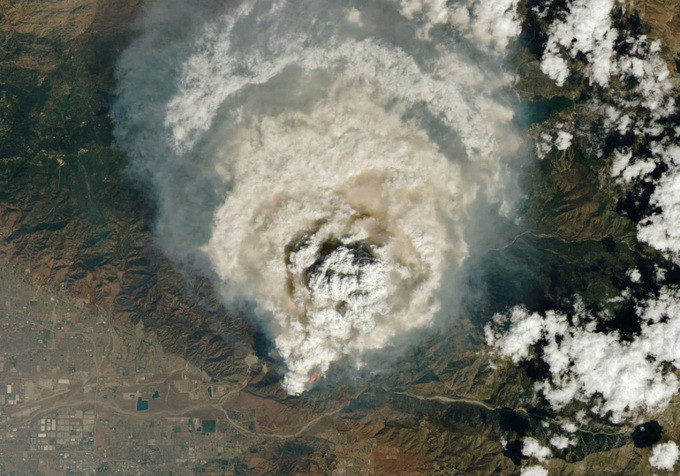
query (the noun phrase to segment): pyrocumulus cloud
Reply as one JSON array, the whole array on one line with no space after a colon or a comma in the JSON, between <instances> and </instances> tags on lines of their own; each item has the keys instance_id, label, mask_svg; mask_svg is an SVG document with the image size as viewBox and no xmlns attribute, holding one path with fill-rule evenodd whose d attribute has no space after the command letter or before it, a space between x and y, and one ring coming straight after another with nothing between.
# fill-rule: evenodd
<instances>
[{"instance_id":1,"label":"pyrocumulus cloud","mask_svg":"<svg viewBox=\"0 0 680 476\"><path fill-rule=\"evenodd\" d=\"M403 2L277 1L247 1L230 8L179 2L149 10L137 41L125 52L119 66L120 98L116 110L118 143L130 154L134 170L144 176L156 194L158 205L156 234L165 251L176 260L207 268L228 305L238 299L253 302L288 369L282 385L293 395L303 391L312 375L325 372L333 361L387 345L396 335L431 324L440 307L443 275L462 264L469 247L464 238L468 207L481 195L501 203L504 160L519 146L511 125L513 111L502 98L513 79L498 67L498 50L506 45L515 19L512 1L499 4L499 14L507 13L502 39L486 38L477 45L469 27L457 33L452 22L427 17L435 8L427 2L418 2L418 8L405 9Z\"/></svg>"}]
</instances>

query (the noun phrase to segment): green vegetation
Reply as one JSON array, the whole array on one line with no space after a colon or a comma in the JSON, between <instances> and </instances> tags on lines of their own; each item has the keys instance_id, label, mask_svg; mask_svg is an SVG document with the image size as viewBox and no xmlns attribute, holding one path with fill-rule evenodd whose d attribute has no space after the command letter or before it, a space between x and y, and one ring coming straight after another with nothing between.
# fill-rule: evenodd
<instances>
[{"instance_id":1,"label":"green vegetation","mask_svg":"<svg viewBox=\"0 0 680 476\"><path fill-rule=\"evenodd\" d=\"M214 420L203 420L202 423L202 429L203 433L214 433L216 429L216 421Z\"/></svg>"}]
</instances>

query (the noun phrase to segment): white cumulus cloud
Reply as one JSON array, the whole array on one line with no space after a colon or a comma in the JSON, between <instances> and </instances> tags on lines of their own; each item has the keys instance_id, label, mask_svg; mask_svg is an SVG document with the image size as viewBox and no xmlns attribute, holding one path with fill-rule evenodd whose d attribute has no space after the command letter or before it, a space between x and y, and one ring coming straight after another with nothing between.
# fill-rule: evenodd
<instances>
[{"instance_id":1,"label":"white cumulus cloud","mask_svg":"<svg viewBox=\"0 0 680 476\"><path fill-rule=\"evenodd\" d=\"M663 409L680 388L675 374L665 371L664 362L680 369L680 294L676 289L663 288L660 297L639 304L639 312L643 322L641 334L629 342L621 341L617 332L602 333L595 330L595 318L589 316L577 303L570 321L567 315L552 311L542 314L529 312L522 308L514 308L508 316L496 316L496 324L486 327L487 342L495 348L499 354L510 358L515 362L535 358L536 345L541 341L541 359L548 364L551 378L536 383L536 389L541 391L554 408L559 410L575 400L589 403L593 412L602 416L608 416L614 423L639 416L641 411L658 411ZM508 325L507 329L497 326Z\"/></svg>"},{"instance_id":2,"label":"white cumulus cloud","mask_svg":"<svg viewBox=\"0 0 680 476\"><path fill-rule=\"evenodd\" d=\"M536 465L532 465L530 466L524 466L519 473L523 476L548 476L548 470L540 466Z\"/></svg>"},{"instance_id":3,"label":"white cumulus cloud","mask_svg":"<svg viewBox=\"0 0 680 476\"><path fill-rule=\"evenodd\" d=\"M536 459L543 463L547 462L552 456L552 453L550 449L541 445L535 438L529 437L525 437L523 440L523 445L522 452L524 456L537 458Z\"/></svg>"},{"instance_id":4,"label":"white cumulus cloud","mask_svg":"<svg viewBox=\"0 0 680 476\"><path fill-rule=\"evenodd\" d=\"M660 443L656 444L652 449L649 461L652 467L667 471L672 471L680 455L680 451L676 443L671 441L672 442Z\"/></svg>"},{"instance_id":5,"label":"white cumulus cloud","mask_svg":"<svg viewBox=\"0 0 680 476\"><path fill-rule=\"evenodd\" d=\"M617 36L616 30L612 28L610 14L616 0L573 0L569 6L569 10L564 19L558 20L549 26L548 39L541 63L541 69L559 85L563 85L569 74L567 58L573 58L579 53L584 53L588 61L588 76L596 83L602 86L607 86L613 69L614 42Z\"/></svg>"}]
</instances>

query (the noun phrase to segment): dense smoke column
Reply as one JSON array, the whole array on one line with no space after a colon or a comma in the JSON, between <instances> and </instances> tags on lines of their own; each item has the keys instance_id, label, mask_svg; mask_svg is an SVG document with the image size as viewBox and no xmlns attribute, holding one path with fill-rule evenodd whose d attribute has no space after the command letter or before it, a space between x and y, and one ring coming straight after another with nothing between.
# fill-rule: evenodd
<instances>
[{"instance_id":1,"label":"dense smoke column","mask_svg":"<svg viewBox=\"0 0 680 476\"><path fill-rule=\"evenodd\" d=\"M159 210L155 233L166 252L181 263L190 263L213 278L227 304L243 298L254 303L288 368L283 385L292 394L302 392L311 376L326 372L330 363L348 355L360 360L363 350L381 348L403 332L431 324L441 307L442 276L462 263L469 247L464 238L468 206L481 195L499 201L503 154L511 154L518 144L510 125L513 111L499 100L511 80L498 69L496 55L461 38L431 10L404 9L396 2L246 1L234 7L197 6L179 2L149 10L140 37L123 56L119 67L120 99L116 109L118 142L131 155L136 173L143 175L155 192Z\"/></svg>"}]
</instances>

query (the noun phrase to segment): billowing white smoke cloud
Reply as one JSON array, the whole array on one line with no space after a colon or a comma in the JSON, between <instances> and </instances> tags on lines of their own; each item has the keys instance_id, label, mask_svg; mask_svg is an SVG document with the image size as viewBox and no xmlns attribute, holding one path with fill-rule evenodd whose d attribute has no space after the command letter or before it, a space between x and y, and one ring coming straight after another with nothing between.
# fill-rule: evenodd
<instances>
[{"instance_id":1,"label":"billowing white smoke cloud","mask_svg":"<svg viewBox=\"0 0 680 476\"><path fill-rule=\"evenodd\" d=\"M441 307L440 292L445 271L462 263L468 249L463 236L467 209L480 193L498 200L504 158L519 145L510 125L513 111L497 99L512 80L499 71L489 72L492 54L472 60L449 32L435 34L442 22L431 23L424 15L401 16L402 4L329 2L247 1L233 8L192 7L189 15L181 2L147 13L154 26L147 29L121 59L117 138L157 192L159 206L157 232L163 246L174 258L199 262L204 255L227 301L244 298L255 303L257 315L265 319L288 369L283 385L291 394L301 393L312 375L325 372L331 363L347 355L360 359L363 351L382 347L407 330L429 325Z\"/></svg>"},{"instance_id":2,"label":"billowing white smoke cloud","mask_svg":"<svg viewBox=\"0 0 680 476\"><path fill-rule=\"evenodd\" d=\"M426 34L434 25L448 24L453 26L456 32L473 41L480 47L492 47L499 52L504 52L510 41L519 35L521 29L517 11L519 0L462 0L458 2L450 2L446 0L401 0L401 13L406 17L412 19L419 15L423 15L428 19L424 30Z\"/></svg>"}]
</instances>

